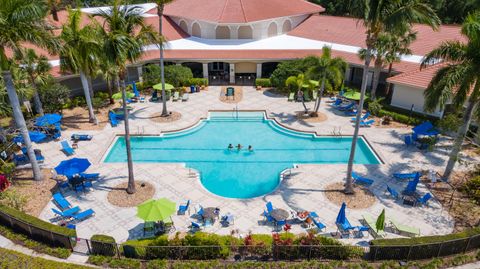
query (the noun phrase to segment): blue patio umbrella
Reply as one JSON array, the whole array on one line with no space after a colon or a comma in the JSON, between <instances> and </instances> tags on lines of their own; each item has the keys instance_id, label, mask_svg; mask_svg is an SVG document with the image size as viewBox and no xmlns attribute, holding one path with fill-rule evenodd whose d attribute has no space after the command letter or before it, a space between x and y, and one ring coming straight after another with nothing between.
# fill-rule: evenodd
<instances>
[{"instance_id":1,"label":"blue patio umbrella","mask_svg":"<svg viewBox=\"0 0 480 269\"><path fill-rule=\"evenodd\" d=\"M346 206L345 202L343 202L339 212L336 219L336 224L342 224L346 222Z\"/></svg>"},{"instance_id":2,"label":"blue patio umbrella","mask_svg":"<svg viewBox=\"0 0 480 269\"><path fill-rule=\"evenodd\" d=\"M62 116L58 114L44 114L46 115L36 118L35 123L36 126L46 126L55 124L60 122L62 118Z\"/></svg>"},{"instance_id":3,"label":"blue patio umbrella","mask_svg":"<svg viewBox=\"0 0 480 269\"><path fill-rule=\"evenodd\" d=\"M31 141L37 143L42 141L47 137L44 133L36 131L29 131L29 136ZM20 133L18 136L14 137L13 142L18 143L24 143L24 140L22 135Z\"/></svg>"},{"instance_id":4,"label":"blue patio umbrella","mask_svg":"<svg viewBox=\"0 0 480 269\"><path fill-rule=\"evenodd\" d=\"M57 173L62 175L69 176L70 176L81 173L87 170L91 164L88 159L80 158L71 158L73 159L66 160L61 162L58 166L54 168Z\"/></svg>"}]
</instances>

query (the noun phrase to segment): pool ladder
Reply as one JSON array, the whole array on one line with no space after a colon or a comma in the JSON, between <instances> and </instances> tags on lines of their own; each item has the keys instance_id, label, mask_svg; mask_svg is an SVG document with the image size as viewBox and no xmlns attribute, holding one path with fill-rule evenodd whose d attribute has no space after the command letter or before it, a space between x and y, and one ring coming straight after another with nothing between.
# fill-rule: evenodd
<instances>
[{"instance_id":1,"label":"pool ladder","mask_svg":"<svg viewBox=\"0 0 480 269\"><path fill-rule=\"evenodd\" d=\"M138 126L137 129L137 135L141 135L145 134L145 130L144 126Z\"/></svg>"},{"instance_id":2,"label":"pool ladder","mask_svg":"<svg viewBox=\"0 0 480 269\"><path fill-rule=\"evenodd\" d=\"M331 132L332 136L336 137L340 137L340 138L342 137L341 128L341 126L340 128L339 126L337 131L337 127L334 127L333 131Z\"/></svg>"},{"instance_id":3,"label":"pool ladder","mask_svg":"<svg viewBox=\"0 0 480 269\"><path fill-rule=\"evenodd\" d=\"M237 104L233 109L232 117L236 119L238 119L239 115L239 111L238 106Z\"/></svg>"}]
</instances>

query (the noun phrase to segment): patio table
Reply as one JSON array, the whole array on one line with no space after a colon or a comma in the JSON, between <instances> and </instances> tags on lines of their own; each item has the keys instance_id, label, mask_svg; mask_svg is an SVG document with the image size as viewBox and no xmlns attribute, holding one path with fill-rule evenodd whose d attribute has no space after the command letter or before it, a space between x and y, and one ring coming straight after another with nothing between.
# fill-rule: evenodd
<instances>
[{"instance_id":1,"label":"patio table","mask_svg":"<svg viewBox=\"0 0 480 269\"><path fill-rule=\"evenodd\" d=\"M285 220L290 216L289 212L283 209L273 209L270 213L270 214L276 221L280 221Z\"/></svg>"},{"instance_id":2,"label":"patio table","mask_svg":"<svg viewBox=\"0 0 480 269\"><path fill-rule=\"evenodd\" d=\"M208 207L203 209L203 219L209 219L213 220L217 218L219 213L219 212L218 208L212 207Z\"/></svg>"}]
</instances>

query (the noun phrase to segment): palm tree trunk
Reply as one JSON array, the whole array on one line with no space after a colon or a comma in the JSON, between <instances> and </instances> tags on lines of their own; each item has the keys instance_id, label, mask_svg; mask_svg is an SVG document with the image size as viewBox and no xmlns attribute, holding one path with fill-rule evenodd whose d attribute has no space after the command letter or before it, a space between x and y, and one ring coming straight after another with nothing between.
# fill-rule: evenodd
<instances>
[{"instance_id":1,"label":"palm tree trunk","mask_svg":"<svg viewBox=\"0 0 480 269\"><path fill-rule=\"evenodd\" d=\"M319 108L321 103L321 99L323 95L325 87L326 75L324 74L322 78L322 82L320 90L319 95L317 98L317 100L315 108L315 113L318 113Z\"/></svg>"},{"instance_id":2,"label":"palm tree trunk","mask_svg":"<svg viewBox=\"0 0 480 269\"><path fill-rule=\"evenodd\" d=\"M97 124L98 124L98 122L95 116L93 108L90 94L87 77L84 72L80 71L80 77L82 85L84 92L85 97L88 108L89 114L89 121L94 123Z\"/></svg>"},{"instance_id":3,"label":"palm tree trunk","mask_svg":"<svg viewBox=\"0 0 480 269\"><path fill-rule=\"evenodd\" d=\"M92 79L90 75L88 75L87 78L89 90L90 96L92 98L94 98L94 92L93 88Z\"/></svg>"},{"instance_id":4,"label":"palm tree trunk","mask_svg":"<svg viewBox=\"0 0 480 269\"><path fill-rule=\"evenodd\" d=\"M390 93L392 84L388 82L387 81L386 92L386 96L388 97ZM389 66L387 76L387 78L390 78L393 68L393 63L390 63Z\"/></svg>"},{"instance_id":5,"label":"palm tree trunk","mask_svg":"<svg viewBox=\"0 0 480 269\"><path fill-rule=\"evenodd\" d=\"M120 85L122 93L123 109L124 115L125 137L126 150L127 154L128 176L128 186L126 190L128 194L134 194L136 191L133 170L133 163L131 151L130 135L129 124L129 118L126 100L126 87L123 73L120 76Z\"/></svg>"},{"instance_id":6,"label":"palm tree trunk","mask_svg":"<svg viewBox=\"0 0 480 269\"><path fill-rule=\"evenodd\" d=\"M352 138L352 141L350 154L348 164L346 182L345 187L345 191L344 189L345 194L353 194L354 192L352 184L352 176L354 160L356 148L359 132L361 115L361 111L363 111L363 107L364 103L366 90L367 86L367 82L369 67L371 59L371 49L367 49L365 58L365 62L362 79L361 92L361 96L359 104L357 111L360 112L356 114L355 127L354 134Z\"/></svg>"},{"instance_id":7,"label":"palm tree trunk","mask_svg":"<svg viewBox=\"0 0 480 269\"><path fill-rule=\"evenodd\" d=\"M458 159L458 155L461 150L464 140L469 128L474 112L478 104L478 100L471 100L467 107L466 111L464 112L463 119L463 124L457 133L457 136L454 142L452 150L450 154L449 159L442 178L444 181L448 181L451 176L456 163ZM477 92L480 86L480 82L477 82L476 86L475 86Z\"/></svg>"},{"instance_id":8,"label":"palm tree trunk","mask_svg":"<svg viewBox=\"0 0 480 269\"><path fill-rule=\"evenodd\" d=\"M382 68L382 64L381 61L376 60L375 62L374 69L372 87L371 92L371 96L372 100L376 98L376 93L378 88L380 77L381 72Z\"/></svg>"},{"instance_id":9,"label":"palm tree trunk","mask_svg":"<svg viewBox=\"0 0 480 269\"><path fill-rule=\"evenodd\" d=\"M169 115L167 108L166 98L165 87L164 66L164 56L163 45L163 41L161 41L160 44L160 67L161 71L162 95L162 111L161 116L165 117ZM163 15L164 5L159 5L157 8L157 14L159 18L159 33L162 38L163 35L163 21L162 23Z\"/></svg>"},{"instance_id":10,"label":"palm tree trunk","mask_svg":"<svg viewBox=\"0 0 480 269\"><path fill-rule=\"evenodd\" d=\"M28 131L18 98L17 94L14 87L12 76L10 71L3 71L2 75L7 91L11 106L12 106L13 114L16 124L17 128L19 128L23 138L25 146L27 150L27 154L31 164L33 172L33 176L35 180L39 181L43 179L43 177L32 146Z\"/></svg>"},{"instance_id":11,"label":"palm tree trunk","mask_svg":"<svg viewBox=\"0 0 480 269\"><path fill-rule=\"evenodd\" d=\"M34 93L33 97L35 106L36 113L40 115L40 116L44 116L44 113L41 100L39 95L36 83L32 83L32 87L34 88Z\"/></svg>"},{"instance_id":12,"label":"palm tree trunk","mask_svg":"<svg viewBox=\"0 0 480 269\"><path fill-rule=\"evenodd\" d=\"M107 79L107 85L109 96L109 100L110 104L114 104L114 99L112 98L113 92L112 85L112 81L109 79Z\"/></svg>"}]
</instances>

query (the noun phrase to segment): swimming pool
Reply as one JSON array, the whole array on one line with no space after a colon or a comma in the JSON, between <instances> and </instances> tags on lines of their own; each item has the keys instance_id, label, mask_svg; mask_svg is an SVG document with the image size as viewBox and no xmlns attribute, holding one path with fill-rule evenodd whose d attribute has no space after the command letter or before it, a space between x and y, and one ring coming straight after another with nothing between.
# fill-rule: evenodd
<instances>
[{"instance_id":1,"label":"swimming pool","mask_svg":"<svg viewBox=\"0 0 480 269\"><path fill-rule=\"evenodd\" d=\"M185 163L187 167L193 168L199 171L201 182L206 189L217 195L230 198L252 198L266 194L274 190L280 182L280 172L297 164L307 163L322 164L338 164L347 163L352 139L351 137L317 137L313 134L298 132L283 128L271 120L265 119L263 112L211 112L209 119L201 121L197 126L187 130L153 137L145 136L131 138L132 155L134 162L143 163ZM358 144L355 159L355 164L377 164L381 163L364 139L360 138ZM125 141L123 137L119 137L112 146L103 162L109 163L126 162ZM227 150L228 144L243 144L243 150ZM254 151L248 151L248 145L252 145Z\"/></svg>"}]
</instances>

